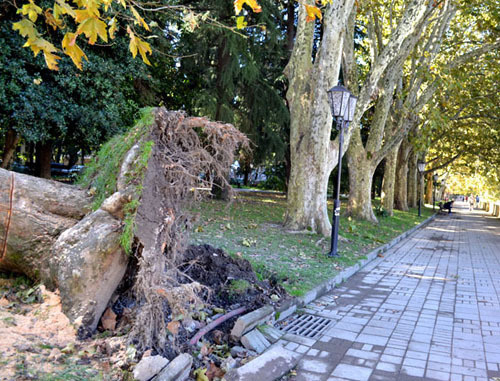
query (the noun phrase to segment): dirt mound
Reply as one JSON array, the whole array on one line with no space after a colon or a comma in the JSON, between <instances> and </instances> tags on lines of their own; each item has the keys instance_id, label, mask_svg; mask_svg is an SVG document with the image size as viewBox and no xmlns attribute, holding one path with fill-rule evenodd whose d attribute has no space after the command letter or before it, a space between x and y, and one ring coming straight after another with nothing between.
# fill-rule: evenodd
<instances>
[{"instance_id":1,"label":"dirt mound","mask_svg":"<svg viewBox=\"0 0 500 381\"><path fill-rule=\"evenodd\" d=\"M226 309L233 309L239 306L246 306L248 310L256 309L266 304L284 300L287 296L286 291L272 280L259 281L249 261L242 258L233 258L222 250L206 244L198 246L189 246L184 255L184 263L179 269L191 279L211 288L212 292L207 301L215 306Z\"/></svg>"}]
</instances>

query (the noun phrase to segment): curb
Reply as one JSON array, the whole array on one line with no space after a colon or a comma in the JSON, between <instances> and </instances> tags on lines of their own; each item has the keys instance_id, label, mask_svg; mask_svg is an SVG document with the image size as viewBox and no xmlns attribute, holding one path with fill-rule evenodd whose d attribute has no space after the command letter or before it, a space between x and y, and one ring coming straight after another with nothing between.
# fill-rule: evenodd
<instances>
[{"instance_id":1,"label":"curb","mask_svg":"<svg viewBox=\"0 0 500 381\"><path fill-rule=\"evenodd\" d=\"M275 309L275 312L280 314L275 321L280 321L288 317L295 312L296 309L300 308L331 291L336 286L342 283L352 276L371 262L379 255L387 251L416 231L424 227L436 218L437 214L434 214L423 222L398 236L389 242L373 250L365 256L368 258L361 260L357 263L345 269L334 277L317 286L303 296L292 299L287 303Z\"/></svg>"},{"instance_id":2,"label":"curb","mask_svg":"<svg viewBox=\"0 0 500 381\"><path fill-rule=\"evenodd\" d=\"M437 214L434 214L423 222L398 236L389 242L375 249L366 255L367 258L361 260L356 264L345 269L335 276L309 291L304 296L291 299L286 302L282 305L276 308L269 305L264 306L243 316L238 319L254 321L256 319L251 316L259 316L259 319L267 319L275 323L284 319L290 316L298 309L329 292L337 286L345 281L375 259L378 255L387 251L416 231L422 228L435 219ZM250 328L241 330L241 335L249 331ZM270 307L274 308L274 313L269 313Z\"/></svg>"}]
</instances>

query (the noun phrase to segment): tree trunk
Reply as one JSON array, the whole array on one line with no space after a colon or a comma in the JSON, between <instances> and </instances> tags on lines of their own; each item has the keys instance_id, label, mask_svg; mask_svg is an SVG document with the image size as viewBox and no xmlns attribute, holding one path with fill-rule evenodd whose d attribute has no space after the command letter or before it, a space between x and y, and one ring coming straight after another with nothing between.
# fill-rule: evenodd
<instances>
[{"instance_id":1,"label":"tree trunk","mask_svg":"<svg viewBox=\"0 0 500 381\"><path fill-rule=\"evenodd\" d=\"M51 179L51 168L52 146L52 141L42 142L36 143L36 170L35 174L39 177L47 179Z\"/></svg>"},{"instance_id":2,"label":"tree trunk","mask_svg":"<svg viewBox=\"0 0 500 381\"><path fill-rule=\"evenodd\" d=\"M13 157L18 143L21 137L17 134L15 130L9 127L6 134L4 148L2 158L2 163L0 164L0 168L8 169L8 168Z\"/></svg>"},{"instance_id":3,"label":"tree trunk","mask_svg":"<svg viewBox=\"0 0 500 381\"><path fill-rule=\"evenodd\" d=\"M406 138L401 145L398 154L398 159L396 173L396 184L394 196L394 204L396 209L404 211L408 211L407 193L408 175L408 157L412 147L411 143Z\"/></svg>"},{"instance_id":4,"label":"tree trunk","mask_svg":"<svg viewBox=\"0 0 500 381\"><path fill-rule=\"evenodd\" d=\"M40 280L53 284L49 267L50 258L47 254L47 250L52 246L60 234L74 225L90 210L89 206L91 201L86 192L75 187L60 183L0 169L0 259L0 269L23 273L34 279Z\"/></svg>"},{"instance_id":5,"label":"tree trunk","mask_svg":"<svg viewBox=\"0 0 500 381\"><path fill-rule=\"evenodd\" d=\"M432 204L433 200L433 193L432 195L433 189L433 182L432 178L433 174L434 173L430 172L425 175L425 176L427 180L425 188L425 202L429 204Z\"/></svg>"},{"instance_id":6,"label":"tree trunk","mask_svg":"<svg viewBox=\"0 0 500 381\"><path fill-rule=\"evenodd\" d=\"M408 180L408 206L411 208L416 208L418 205L417 200L418 202L418 181L417 156L413 149L409 159Z\"/></svg>"},{"instance_id":7,"label":"tree trunk","mask_svg":"<svg viewBox=\"0 0 500 381\"><path fill-rule=\"evenodd\" d=\"M331 228L327 212L327 189L329 176L336 164L338 156L338 140L330 142L332 119L326 91L336 83L339 73L345 23L352 7L352 0L335 0L326 9L322 42L313 64L311 61L314 32L314 23L306 21L307 12L304 6L300 6L296 39L290 60L285 70L286 75L290 82L287 97L290 110L290 152L291 168L288 188L287 207L285 226L290 229L297 230L310 229L324 235L329 235ZM350 130L345 135L346 147L350 138ZM307 5L313 5L315 1L307 0Z\"/></svg>"},{"instance_id":8,"label":"tree trunk","mask_svg":"<svg viewBox=\"0 0 500 381\"><path fill-rule=\"evenodd\" d=\"M395 186L396 172L397 158L399 149L399 145L390 151L386 158L384 175L382 189L382 205L389 215L393 217L394 201L394 194Z\"/></svg>"},{"instance_id":9,"label":"tree trunk","mask_svg":"<svg viewBox=\"0 0 500 381\"><path fill-rule=\"evenodd\" d=\"M358 161L357 165L353 165L354 157L350 154L348 158L349 166L349 180L350 188L348 208L348 213L353 216L377 223L377 219L373 211L371 197L371 192L374 169L374 167L372 163L368 161ZM356 183L356 186L351 185Z\"/></svg>"}]
</instances>

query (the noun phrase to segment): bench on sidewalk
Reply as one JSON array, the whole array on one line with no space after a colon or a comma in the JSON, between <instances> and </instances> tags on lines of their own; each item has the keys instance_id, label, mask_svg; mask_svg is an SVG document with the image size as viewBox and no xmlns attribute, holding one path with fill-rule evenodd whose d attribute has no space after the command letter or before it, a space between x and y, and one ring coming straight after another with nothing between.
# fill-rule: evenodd
<instances>
[{"instance_id":1,"label":"bench on sidewalk","mask_svg":"<svg viewBox=\"0 0 500 381\"><path fill-rule=\"evenodd\" d=\"M452 207L453 201L448 201L444 203L440 202L438 203L439 209L439 213L446 213L446 210L448 211L447 213L449 214L451 213L451 209Z\"/></svg>"}]
</instances>

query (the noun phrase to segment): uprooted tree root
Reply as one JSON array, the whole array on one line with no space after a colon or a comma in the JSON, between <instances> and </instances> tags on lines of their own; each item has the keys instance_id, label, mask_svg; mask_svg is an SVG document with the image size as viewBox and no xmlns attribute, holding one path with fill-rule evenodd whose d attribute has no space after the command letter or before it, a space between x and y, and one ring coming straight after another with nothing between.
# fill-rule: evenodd
<instances>
[{"instance_id":1,"label":"uprooted tree root","mask_svg":"<svg viewBox=\"0 0 500 381\"><path fill-rule=\"evenodd\" d=\"M181 273L178 269L181 262L181 255L186 249L187 235L191 227L191 217L186 211L188 205L208 195L215 182L230 189L225 176L234 159L234 153L239 146L248 147L248 139L231 125L211 122L204 118L187 117L183 112L169 112L163 108L155 109L155 119L150 133L154 143L142 184L142 193L135 220L135 243L136 253L139 257L137 277L133 288L138 308L134 324L129 337L135 343L139 350L153 348L160 353L164 353L167 335L166 316L167 310L172 316L189 314L191 306L201 303L199 295L206 293L207 287L196 282L185 283L186 275Z\"/></svg>"}]
</instances>

